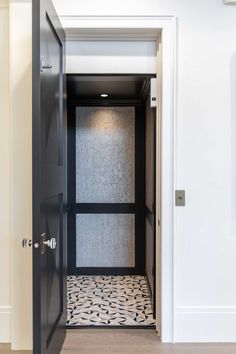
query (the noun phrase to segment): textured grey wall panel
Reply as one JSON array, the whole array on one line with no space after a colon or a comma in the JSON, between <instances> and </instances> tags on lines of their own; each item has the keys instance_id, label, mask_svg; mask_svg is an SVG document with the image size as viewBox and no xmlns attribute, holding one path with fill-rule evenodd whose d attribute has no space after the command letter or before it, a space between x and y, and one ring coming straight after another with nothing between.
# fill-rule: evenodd
<instances>
[{"instance_id":1,"label":"textured grey wall panel","mask_svg":"<svg viewBox=\"0 0 236 354\"><path fill-rule=\"evenodd\" d=\"M107 202L114 203L130 203L134 202L135 188L135 111L133 107L78 107L76 113L76 201L82 203L103 203Z\"/></svg>"},{"instance_id":2,"label":"textured grey wall panel","mask_svg":"<svg viewBox=\"0 0 236 354\"><path fill-rule=\"evenodd\" d=\"M135 267L135 216L127 214L80 214L76 216L76 259L77 267Z\"/></svg>"},{"instance_id":3,"label":"textured grey wall panel","mask_svg":"<svg viewBox=\"0 0 236 354\"><path fill-rule=\"evenodd\" d=\"M146 205L150 210L151 211L153 210L154 194L154 181L153 177L154 177L153 150L154 139L153 138L153 131L154 127L153 120L153 110L150 106L149 101L146 106Z\"/></svg>"}]
</instances>

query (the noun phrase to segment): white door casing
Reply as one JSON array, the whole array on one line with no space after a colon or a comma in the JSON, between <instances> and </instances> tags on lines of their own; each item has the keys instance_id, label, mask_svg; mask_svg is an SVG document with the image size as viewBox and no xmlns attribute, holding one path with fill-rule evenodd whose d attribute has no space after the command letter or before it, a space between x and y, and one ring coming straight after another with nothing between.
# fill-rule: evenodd
<instances>
[{"instance_id":1,"label":"white door casing","mask_svg":"<svg viewBox=\"0 0 236 354\"><path fill-rule=\"evenodd\" d=\"M61 16L60 19L66 33L67 41L86 40L84 41L107 40L156 40L158 44L158 52L159 57L157 70L158 74L157 86L158 92L158 105L157 116L159 123L157 126L157 134L161 139L161 149L160 156L157 152L157 167L160 160L160 178L158 179L159 172L157 170L157 187L161 186L157 196L161 195L160 206L160 212L155 216L160 218L160 228L158 228L158 222L156 222L157 228L157 239L160 234L159 242L157 241L157 259L160 260L160 267L157 261L157 284L161 284L160 295L157 293L157 304L161 304L159 309L157 305L158 318L160 319L160 329L158 322L157 329L160 333L162 342L173 342L174 334L174 232L174 189L176 142L176 127L175 123L176 111L176 29L177 31L176 18L173 16L163 16ZM160 135L158 128L160 127Z\"/></svg>"}]
</instances>

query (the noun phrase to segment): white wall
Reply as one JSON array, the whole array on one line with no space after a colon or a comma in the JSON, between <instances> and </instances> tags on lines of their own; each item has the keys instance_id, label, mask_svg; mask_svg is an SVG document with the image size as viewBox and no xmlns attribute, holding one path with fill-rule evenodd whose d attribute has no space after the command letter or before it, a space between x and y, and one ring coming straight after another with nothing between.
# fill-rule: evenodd
<instances>
[{"instance_id":1,"label":"white wall","mask_svg":"<svg viewBox=\"0 0 236 354\"><path fill-rule=\"evenodd\" d=\"M11 116L11 157L12 161L11 178L11 217L12 237L11 260L11 280L12 294L11 299L13 311L11 321L11 341L13 350L26 349L32 349L32 249L23 249L21 244L23 238L32 239L32 44L31 1L21 0L10 1L10 72Z\"/></svg>"},{"instance_id":2,"label":"white wall","mask_svg":"<svg viewBox=\"0 0 236 354\"><path fill-rule=\"evenodd\" d=\"M31 58L31 1L17 1L0 0L0 115L0 157L1 171L0 175L1 197L0 230L1 245L0 250L0 343L7 342L12 344L12 349L32 349L32 263L31 250L22 250L21 243L23 237L32 238L32 171L31 167L32 135L31 128L32 124L31 103L32 99Z\"/></svg>"},{"instance_id":3,"label":"white wall","mask_svg":"<svg viewBox=\"0 0 236 354\"><path fill-rule=\"evenodd\" d=\"M0 159L1 168L0 179L0 186L1 204L2 206L0 216L0 237L1 241L0 254L0 342L10 342L11 303L10 292L10 238L11 234L10 227L10 196L11 192L10 187L10 99L9 76L9 23L8 17L9 15L8 2L0 0L0 5L0 79Z\"/></svg>"},{"instance_id":4,"label":"white wall","mask_svg":"<svg viewBox=\"0 0 236 354\"><path fill-rule=\"evenodd\" d=\"M175 137L176 141L174 182L176 189L186 189L186 208L176 208L174 235L174 341L236 341L236 283L235 279L236 259L236 19L236 6L225 6L222 0L152 0L142 1L128 0L124 2L103 0L99 2L91 0L85 2L53 0L59 15L99 15L170 14L178 17L177 60L177 116Z\"/></svg>"},{"instance_id":5,"label":"white wall","mask_svg":"<svg viewBox=\"0 0 236 354\"><path fill-rule=\"evenodd\" d=\"M67 42L66 51L67 55L66 59L66 73L87 73L88 68L94 68L97 73L156 73L156 41L126 41L118 40L114 42L108 41L96 41L98 42L91 41L89 44L84 41L71 41Z\"/></svg>"}]
</instances>

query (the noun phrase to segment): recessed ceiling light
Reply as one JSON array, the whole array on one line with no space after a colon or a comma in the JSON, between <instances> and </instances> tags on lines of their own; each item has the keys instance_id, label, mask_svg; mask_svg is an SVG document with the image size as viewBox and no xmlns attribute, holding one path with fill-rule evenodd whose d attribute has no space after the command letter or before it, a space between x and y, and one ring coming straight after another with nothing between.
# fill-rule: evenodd
<instances>
[{"instance_id":1,"label":"recessed ceiling light","mask_svg":"<svg viewBox=\"0 0 236 354\"><path fill-rule=\"evenodd\" d=\"M101 92L100 97L105 98L106 98L110 95L106 93L102 93Z\"/></svg>"}]
</instances>

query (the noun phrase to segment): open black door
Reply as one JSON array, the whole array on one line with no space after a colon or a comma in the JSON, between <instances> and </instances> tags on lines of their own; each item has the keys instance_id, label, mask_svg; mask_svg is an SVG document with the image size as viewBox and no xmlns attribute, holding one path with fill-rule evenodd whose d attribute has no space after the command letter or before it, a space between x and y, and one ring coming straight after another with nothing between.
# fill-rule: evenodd
<instances>
[{"instance_id":1,"label":"open black door","mask_svg":"<svg viewBox=\"0 0 236 354\"><path fill-rule=\"evenodd\" d=\"M66 312L66 248L67 242L66 229L66 136L65 91L64 68L65 64L64 57L64 46L65 36L51 0L33 0L33 7L33 246L33 354L59 354L63 343L65 334Z\"/></svg>"}]
</instances>

